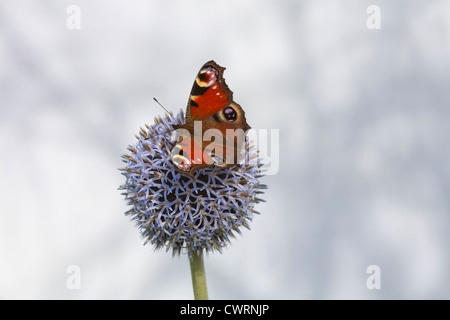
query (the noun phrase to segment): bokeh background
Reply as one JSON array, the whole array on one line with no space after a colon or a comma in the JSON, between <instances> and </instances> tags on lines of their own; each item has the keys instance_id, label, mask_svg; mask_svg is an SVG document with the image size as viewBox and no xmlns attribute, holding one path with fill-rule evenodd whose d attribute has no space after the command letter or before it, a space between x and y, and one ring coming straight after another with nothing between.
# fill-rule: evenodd
<instances>
[{"instance_id":1,"label":"bokeh background","mask_svg":"<svg viewBox=\"0 0 450 320\"><path fill-rule=\"evenodd\" d=\"M226 67L225 78L253 128L279 129L280 171L261 180L270 186L249 231L245 229L222 254L210 254L205 260L210 299L450 299L450 173L449 160L450 90L450 1L311 0L307 1L192 1L104 0L12 1L0 0L0 299L191 299L193 295L187 257L172 258L171 254L145 246L136 228L123 213L128 209L117 187L125 181L117 169L122 166L121 157L141 126L165 112L151 100L155 97L174 113L185 108L194 77L203 63L211 59ZM366 285L368 265L378 265L381 270L381 290L369 290ZM81 290L69 290L66 285L70 265L78 265L81 271ZM380 6L381 30L367 29L368 5ZM81 11L81 30L67 28L68 6L77 5Z\"/></svg>"}]
</instances>

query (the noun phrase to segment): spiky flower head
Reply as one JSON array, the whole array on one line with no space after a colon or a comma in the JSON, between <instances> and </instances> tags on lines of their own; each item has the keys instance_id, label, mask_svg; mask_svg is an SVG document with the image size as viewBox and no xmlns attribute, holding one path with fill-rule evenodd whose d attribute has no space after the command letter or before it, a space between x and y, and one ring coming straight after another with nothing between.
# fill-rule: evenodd
<instances>
[{"instance_id":1,"label":"spiky flower head","mask_svg":"<svg viewBox=\"0 0 450 320\"><path fill-rule=\"evenodd\" d=\"M242 226L248 228L254 214L259 214L253 207L261 200L259 196L267 186L258 181L262 176L260 160L257 152L247 139L242 149L244 154L239 165L227 168L209 167L196 170L192 176L178 172L171 159L171 150L175 144L171 136L174 126L185 123L185 116L182 111L176 116L170 115L156 118L154 125L141 128L135 145L127 147L130 153L122 155L126 166L121 170L126 179L125 184L119 186L132 208L126 212L136 223L146 243L152 243L156 249L165 247L168 252L171 248L174 255L186 251L219 251L228 244L235 233L239 233Z\"/></svg>"}]
</instances>

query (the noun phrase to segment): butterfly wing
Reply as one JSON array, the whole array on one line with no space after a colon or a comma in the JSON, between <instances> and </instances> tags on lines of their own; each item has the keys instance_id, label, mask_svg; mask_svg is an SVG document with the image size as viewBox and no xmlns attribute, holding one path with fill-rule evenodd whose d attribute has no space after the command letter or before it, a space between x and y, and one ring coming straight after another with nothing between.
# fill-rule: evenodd
<instances>
[{"instance_id":1,"label":"butterfly wing","mask_svg":"<svg viewBox=\"0 0 450 320\"><path fill-rule=\"evenodd\" d=\"M186 112L187 122L199 120L200 121L206 121L219 111L223 109L232 102L233 93L228 87L223 77L223 73L225 68L218 65L212 60L203 65L197 75L190 93Z\"/></svg>"},{"instance_id":2,"label":"butterfly wing","mask_svg":"<svg viewBox=\"0 0 450 320\"><path fill-rule=\"evenodd\" d=\"M213 161L209 153L204 153L204 147L200 143L195 140L193 140L189 134L183 134L179 136L178 142L172 150L172 160L176 168L181 172L188 173L192 173L194 168L198 169L202 167L209 166Z\"/></svg>"}]
</instances>

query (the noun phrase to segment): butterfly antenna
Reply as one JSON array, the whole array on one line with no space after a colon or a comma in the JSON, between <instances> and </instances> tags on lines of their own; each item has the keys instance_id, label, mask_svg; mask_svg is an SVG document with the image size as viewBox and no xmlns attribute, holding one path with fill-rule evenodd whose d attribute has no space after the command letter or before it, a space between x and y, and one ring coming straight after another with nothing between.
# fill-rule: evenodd
<instances>
[{"instance_id":1,"label":"butterfly antenna","mask_svg":"<svg viewBox=\"0 0 450 320\"><path fill-rule=\"evenodd\" d=\"M161 107L169 114L171 113L154 97L153 100Z\"/></svg>"}]
</instances>

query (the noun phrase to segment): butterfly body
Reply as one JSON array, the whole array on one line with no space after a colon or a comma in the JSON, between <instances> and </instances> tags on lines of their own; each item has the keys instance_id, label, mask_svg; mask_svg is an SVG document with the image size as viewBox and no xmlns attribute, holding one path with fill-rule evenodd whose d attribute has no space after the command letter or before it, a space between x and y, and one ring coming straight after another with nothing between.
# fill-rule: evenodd
<instances>
[{"instance_id":1,"label":"butterfly body","mask_svg":"<svg viewBox=\"0 0 450 320\"><path fill-rule=\"evenodd\" d=\"M237 164L245 135L250 128L246 121L245 114L240 105L233 101L233 93L228 87L223 77L224 68L211 60L207 62L202 66L195 79L189 98L186 110L186 122L175 128L179 136L178 141L172 151L172 160L176 169L180 172L191 175L197 170L208 166L228 167Z\"/></svg>"}]
</instances>

